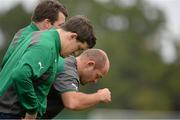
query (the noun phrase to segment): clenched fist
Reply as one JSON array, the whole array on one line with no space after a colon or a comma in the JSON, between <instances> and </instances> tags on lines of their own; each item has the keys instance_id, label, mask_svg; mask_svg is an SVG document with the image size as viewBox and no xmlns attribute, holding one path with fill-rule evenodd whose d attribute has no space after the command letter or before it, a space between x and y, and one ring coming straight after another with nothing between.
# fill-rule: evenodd
<instances>
[{"instance_id":1,"label":"clenched fist","mask_svg":"<svg viewBox=\"0 0 180 120\"><path fill-rule=\"evenodd\" d=\"M107 103L111 101L111 93L109 89L107 88L103 88L105 89L101 89L96 92L99 94L100 100L102 102Z\"/></svg>"}]
</instances>

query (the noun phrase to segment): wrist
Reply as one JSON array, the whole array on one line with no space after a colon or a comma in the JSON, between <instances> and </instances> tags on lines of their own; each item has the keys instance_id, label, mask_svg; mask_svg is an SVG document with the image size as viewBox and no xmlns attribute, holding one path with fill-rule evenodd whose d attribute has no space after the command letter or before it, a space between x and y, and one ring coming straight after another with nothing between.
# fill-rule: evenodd
<instances>
[{"instance_id":1,"label":"wrist","mask_svg":"<svg viewBox=\"0 0 180 120\"><path fill-rule=\"evenodd\" d=\"M101 93L99 92L96 93L96 98L98 98L98 102L102 102L103 101L101 95Z\"/></svg>"}]
</instances>

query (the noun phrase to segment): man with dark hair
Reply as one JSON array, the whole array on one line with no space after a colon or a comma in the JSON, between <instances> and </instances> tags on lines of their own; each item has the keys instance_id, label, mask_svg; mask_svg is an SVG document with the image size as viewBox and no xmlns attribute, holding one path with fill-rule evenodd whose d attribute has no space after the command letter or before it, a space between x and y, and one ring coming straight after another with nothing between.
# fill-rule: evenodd
<instances>
[{"instance_id":1,"label":"man with dark hair","mask_svg":"<svg viewBox=\"0 0 180 120\"><path fill-rule=\"evenodd\" d=\"M64 107L71 110L80 110L88 108L93 106L101 102L107 103L111 101L111 93L108 88L101 89L99 90L95 93L90 94L86 94L81 92L79 92L79 88L80 84L84 85L91 82L95 83L97 82L99 78L101 78L105 75L106 75L109 70L110 65L109 60L105 52L99 49L89 49L85 51L79 56L77 57L76 58L72 56L64 59L64 70L60 72L58 72L56 79L52 87L48 96L48 101L47 110L43 118L47 119L51 119L57 115L58 113L62 111Z\"/></svg>"},{"instance_id":2,"label":"man with dark hair","mask_svg":"<svg viewBox=\"0 0 180 120\"><path fill-rule=\"evenodd\" d=\"M32 16L32 20L31 24L26 27L19 30L15 35L4 57L1 66L1 70L6 63L9 58L12 54L13 52L25 38L27 35L35 31L50 29L52 27L60 28L60 27L65 21L65 19L68 15L67 9L60 3L56 0L45 0L41 2L36 6L36 7L34 11Z\"/></svg>"},{"instance_id":3,"label":"man with dark hair","mask_svg":"<svg viewBox=\"0 0 180 120\"><path fill-rule=\"evenodd\" d=\"M17 49L12 54L3 68L0 73L0 92L2 96L4 92L10 85L12 85L12 89L8 89L7 93L1 98L4 103L0 104L0 109L4 115L12 116L12 118L21 118L25 113L25 119L35 119L37 114L39 118L45 113L46 107L46 98L48 94L50 88L55 78L58 66L64 66L62 65L57 65L59 63L59 54L62 56L67 56L72 53L76 51L84 49L91 48L96 44L96 39L94 35L93 29L88 19L82 16L76 16L69 19L64 25L63 23L62 28L58 29L53 28L49 30L30 33L19 45ZM13 88L16 90L12 93L19 95L14 99L10 99L10 101L7 105L7 96L11 97L8 92L13 91ZM77 30L74 26L78 26ZM69 26L71 23L72 27Z\"/></svg>"},{"instance_id":4,"label":"man with dark hair","mask_svg":"<svg viewBox=\"0 0 180 120\"><path fill-rule=\"evenodd\" d=\"M34 11L32 17L32 21L34 21L40 28L42 30L52 28L50 27L54 26L58 28L62 25L61 24L65 22L65 18L68 17L67 9L60 3L56 0L45 0L41 2L40 2Z\"/></svg>"},{"instance_id":5,"label":"man with dark hair","mask_svg":"<svg viewBox=\"0 0 180 120\"><path fill-rule=\"evenodd\" d=\"M96 42L96 38L94 34L93 28L90 22L85 16L77 15L75 16L63 24L62 24L61 28L66 31L70 31L71 32L76 33L77 37L76 35L78 41L81 43L85 43L88 44L88 48L91 48L95 46ZM83 50L85 49L80 49L79 47L79 50ZM73 47L70 48L73 49ZM77 24L74 24L75 23Z\"/></svg>"}]
</instances>

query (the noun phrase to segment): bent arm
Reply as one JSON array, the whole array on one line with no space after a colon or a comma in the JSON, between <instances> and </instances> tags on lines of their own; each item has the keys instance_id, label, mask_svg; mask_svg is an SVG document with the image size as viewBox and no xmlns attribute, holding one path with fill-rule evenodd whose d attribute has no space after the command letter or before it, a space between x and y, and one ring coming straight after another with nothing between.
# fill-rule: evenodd
<instances>
[{"instance_id":1,"label":"bent arm","mask_svg":"<svg viewBox=\"0 0 180 120\"><path fill-rule=\"evenodd\" d=\"M95 93L90 94L86 94L81 92L66 92L61 95L63 102L65 107L71 110L80 110L88 108L94 106L99 103L102 102L107 103L111 101L111 95L110 91L106 88L104 89L99 90Z\"/></svg>"}]
</instances>

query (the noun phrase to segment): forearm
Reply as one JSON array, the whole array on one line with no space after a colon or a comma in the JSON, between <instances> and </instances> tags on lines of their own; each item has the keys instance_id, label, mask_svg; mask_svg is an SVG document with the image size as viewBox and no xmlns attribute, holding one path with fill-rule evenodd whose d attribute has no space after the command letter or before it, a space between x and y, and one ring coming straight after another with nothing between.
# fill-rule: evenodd
<instances>
[{"instance_id":1,"label":"forearm","mask_svg":"<svg viewBox=\"0 0 180 120\"><path fill-rule=\"evenodd\" d=\"M15 88L19 98L20 103L23 107L27 113L32 114L36 113L38 105L37 98L36 94L35 94L32 82L32 80L30 79L32 75L32 72L30 66L26 65L24 65L21 67L16 68L13 75L12 76L13 81L15 85Z\"/></svg>"},{"instance_id":2,"label":"forearm","mask_svg":"<svg viewBox=\"0 0 180 120\"><path fill-rule=\"evenodd\" d=\"M99 93L87 94L83 93L79 92L78 91L77 95L76 99L77 97L76 103L77 101L76 105L75 110L80 110L95 106L97 104L102 101L100 99L100 98L98 94Z\"/></svg>"},{"instance_id":3,"label":"forearm","mask_svg":"<svg viewBox=\"0 0 180 120\"><path fill-rule=\"evenodd\" d=\"M66 92L61 95L63 96L61 96L65 107L68 108L72 110L79 110L91 107L99 103L100 102L102 102L107 103L111 101L111 93L108 88L104 88L99 90L95 93L91 94L87 94L80 92Z\"/></svg>"},{"instance_id":4,"label":"forearm","mask_svg":"<svg viewBox=\"0 0 180 120\"><path fill-rule=\"evenodd\" d=\"M99 96L98 93L88 94L83 93L79 92L73 92L76 94L72 94L66 93L68 94L64 93L68 96L62 97L63 99L64 104L66 108L73 110L80 110L91 107L97 104L101 101Z\"/></svg>"}]
</instances>

